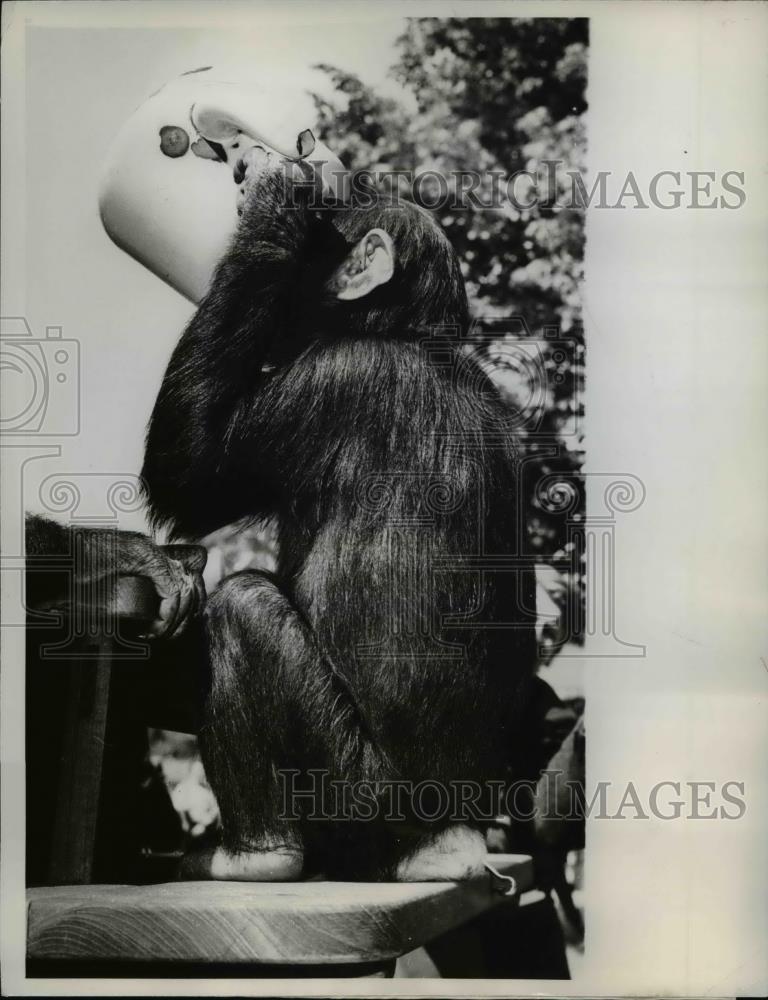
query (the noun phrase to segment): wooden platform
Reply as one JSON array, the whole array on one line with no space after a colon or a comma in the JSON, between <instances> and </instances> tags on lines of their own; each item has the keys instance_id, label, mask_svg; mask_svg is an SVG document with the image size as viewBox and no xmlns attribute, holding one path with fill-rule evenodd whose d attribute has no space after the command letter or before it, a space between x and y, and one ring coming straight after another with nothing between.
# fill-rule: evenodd
<instances>
[{"instance_id":1,"label":"wooden platform","mask_svg":"<svg viewBox=\"0 0 768 1000\"><path fill-rule=\"evenodd\" d=\"M252 964L268 966L337 966L382 964L389 962L471 919L505 899L502 886L489 874L475 881L459 883L349 883L335 882L267 883L181 882L147 886L85 885L30 889L28 893L28 959L37 962L89 962ZM499 872L514 876L519 894L533 886L532 859L522 855L490 855L489 859Z\"/></svg>"}]
</instances>

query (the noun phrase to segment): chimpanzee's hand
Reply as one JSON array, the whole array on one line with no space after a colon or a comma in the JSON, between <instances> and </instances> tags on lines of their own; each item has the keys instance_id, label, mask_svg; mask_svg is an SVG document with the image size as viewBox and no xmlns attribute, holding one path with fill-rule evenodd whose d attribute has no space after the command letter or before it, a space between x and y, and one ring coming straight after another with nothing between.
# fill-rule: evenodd
<instances>
[{"instance_id":1,"label":"chimpanzee's hand","mask_svg":"<svg viewBox=\"0 0 768 1000\"><path fill-rule=\"evenodd\" d=\"M144 577L152 582L160 603L157 617L149 630L150 635L169 638L182 632L190 621L202 610L205 600L205 589L201 574L206 562L206 550L200 546L182 545L159 547L148 538L138 533L120 532L110 538L106 532L88 531L84 539L83 558L78 576L94 578L103 574L110 564L109 552L114 552L114 564L112 571L117 576L133 576Z\"/></svg>"},{"instance_id":2,"label":"chimpanzee's hand","mask_svg":"<svg viewBox=\"0 0 768 1000\"><path fill-rule=\"evenodd\" d=\"M258 178L265 173L279 171L287 178L301 180L303 176L301 170L294 161L285 159L259 145L253 145L244 151L242 155L236 161L233 171L233 179L238 186L237 203L237 214L242 216L246 201Z\"/></svg>"},{"instance_id":3,"label":"chimpanzee's hand","mask_svg":"<svg viewBox=\"0 0 768 1000\"><path fill-rule=\"evenodd\" d=\"M145 537L139 535L131 537L119 536L121 540L118 547L119 571L125 574L147 577L152 581L160 602L158 617L149 630L149 634L169 638L184 631L190 621L202 611L206 597L202 574L207 558L206 550L200 546L182 545L159 547Z\"/></svg>"}]
</instances>

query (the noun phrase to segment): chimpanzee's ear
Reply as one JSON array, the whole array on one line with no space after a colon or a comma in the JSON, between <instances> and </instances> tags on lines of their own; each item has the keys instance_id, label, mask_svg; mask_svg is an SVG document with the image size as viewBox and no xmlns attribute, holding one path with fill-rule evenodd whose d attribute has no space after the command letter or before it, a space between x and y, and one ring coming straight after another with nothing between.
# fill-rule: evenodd
<instances>
[{"instance_id":1,"label":"chimpanzee's ear","mask_svg":"<svg viewBox=\"0 0 768 1000\"><path fill-rule=\"evenodd\" d=\"M365 296L379 286L389 281L393 274L395 262L395 253L392 238L382 229L377 228L371 230L354 246L345 259L330 278L329 287L338 300L354 300Z\"/></svg>"}]
</instances>

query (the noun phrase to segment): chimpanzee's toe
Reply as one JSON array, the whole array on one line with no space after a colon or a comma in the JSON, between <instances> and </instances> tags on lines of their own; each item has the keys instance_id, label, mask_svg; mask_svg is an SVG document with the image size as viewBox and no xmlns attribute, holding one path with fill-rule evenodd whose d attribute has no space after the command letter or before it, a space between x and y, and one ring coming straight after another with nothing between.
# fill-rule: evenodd
<instances>
[{"instance_id":1,"label":"chimpanzee's toe","mask_svg":"<svg viewBox=\"0 0 768 1000\"><path fill-rule=\"evenodd\" d=\"M467 826L457 824L424 839L419 847L411 854L399 862L395 874L396 880L405 882L428 881L464 881L482 876L487 855L485 839L482 833Z\"/></svg>"},{"instance_id":2,"label":"chimpanzee's toe","mask_svg":"<svg viewBox=\"0 0 768 1000\"><path fill-rule=\"evenodd\" d=\"M231 852L220 846L196 852L190 852L182 859L177 877L181 880L210 880L272 882L296 881L302 877L304 860L302 850L287 847L278 849Z\"/></svg>"}]
</instances>

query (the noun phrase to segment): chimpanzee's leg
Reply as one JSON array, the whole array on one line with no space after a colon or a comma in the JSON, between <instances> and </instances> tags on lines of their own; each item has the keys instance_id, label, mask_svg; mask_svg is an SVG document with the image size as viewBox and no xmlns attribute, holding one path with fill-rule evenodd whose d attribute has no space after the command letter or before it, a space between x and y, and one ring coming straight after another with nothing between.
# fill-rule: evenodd
<instances>
[{"instance_id":1,"label":"chimpanzee's leg","mask_svg":"<svg viewBox=\"0 0 768 1000\"><path fill-rule=\"evenodd\" d=\"M185 877L266 880L285 880L299 877L303 862L302 823L284 816L297 813L285 800L284 772L319 769L332 781L383 781L393 777L384 752L374 744L344 685L322 658L310 629L270 575L249 571L227 578L209 598L206 614L211 677L211 687L201 741L205 768L221 810L223 833L222 847L185 865ZM477 873L485 851L481 834L463 827L399 837L383 821L347 822L338 816L335 823L303 823L303 829L322 829L352 876L393 877L404 880L465 878ZM334 870L334 857L329 857L328 868Z\"/></svg>"},{"instance_id":2,"label":"chimpanzee's leg","mask_svg":"<svg viewBox=\"0 0 768 1000\"><path fill-rule=\"evenodd\" d=\"M285 819L285 814L297 814L285 800L284 773L314 767L333 775L358 772L361 765L376 776L376 762L370 758L352 707L313 645L310 631L268 574L250 571L227 577L209 598L205 613L211 685L200 739L204 765L220 808L223 832L221 849L188 858L183 867L185 877L265 880L299 878L302 866L302 838L298 819Z\"/></svg>"},{"instance_id":3,"label":"chimpanzee's leg","mask_svg":"<svg viewBox=\"0 0 768 1000\"><path fill-rule=\"evenodd\" d=\"M286 880L300 877L303 863L300 836L290 824L281 823L274 766L287 766L284 757L287 709L283 663L285 640L281 635L283 614L279 593L266 577L256 573L242 573L224 580L208 599L205 615L205 637L208 655L209 687L200 734L201 751L207 776L217 797L223 829L221 848L190 854L183 861L181 875L187 878Z\"/></svg>"}]
</instances>

